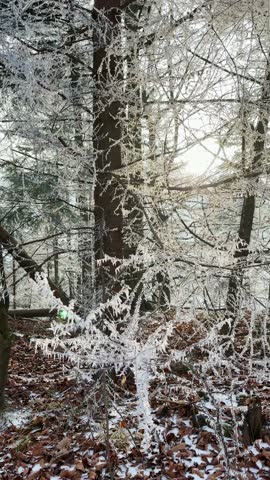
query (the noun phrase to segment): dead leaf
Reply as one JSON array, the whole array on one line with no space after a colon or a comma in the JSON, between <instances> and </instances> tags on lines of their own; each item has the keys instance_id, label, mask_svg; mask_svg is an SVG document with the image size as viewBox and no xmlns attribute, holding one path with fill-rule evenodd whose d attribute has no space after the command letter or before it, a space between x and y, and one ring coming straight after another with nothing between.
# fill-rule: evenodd
<instances>
[{"instance_id":1,"label":"dead leaf","mask_svg":"<svg viewBox=\"0 0 270 480\"><path fill-rule=\"evenodd\" d=\"M204 473L198 469L196 468L192 468L192 474L194 474L200 477L200 478L204 478Z\"/></svg>"},{"instance_id":2,"label":"dead leaf","mask_svg":"<svg viewBox=\"0 0 270 480\"><path fill-rule=\"evenodd\" d=\"M96 480L97 476L97 475L94 471L90 471L88 476L89 480Z\"/></svg>"},{"instance_id":3,"label":"dead leaf","mask_svg":"<svg viewBox=\"0 0 270 480\"><path fill-rule=\"evenodd\" d=\"M84 470L84 466L81 460L80 460L76 462L76 469L80 471L84 472L85 468Z\"/></svg>"},{"instance_id":4,"label":"dead leaf","mask_svg":"<svg viewBox=\"0 0 270 480\"><path fill-rule=\"evenodd\" d=\"M270 459L270 450L264 450L266 449L262 450L262 451L261 455L267 458L268 459Z\"/></svg>"},{"instance_id":5,"label":"dead leaf","mask_svg":"<svg viewBox=\"0 0 270 480\"><path fill-rule=\"evenodd\" d=\"M168 456L172 456L173 454L182 450L184 450L188 447L187 446L184 442L182 442L178 444L168 450L167 453Z\"/></svg>"},{"instance_id":6,"label":"dead leaf","mask_svg":"<svg viewBox=\"0 0 270 480\"><path fill-rule=\"evenodd\" d=\"M176 436L174 432L169 432L166 436L166 442L169 443L175 440L176 440Z\"/></svg>"},{"instance_id":7,"label":"dead leaf","mask_svg":"<svg viewBox=\"0 0 270 480\"><path fill-rule=\"evenodd\" d=\"M76 475L76 471L74 470L62 469L60 474L60 478L65 478L65 477L69 479L73 479L75 476Z\"/></svg>"},{"instance_id":8,"label":"dead leaf","mask_svg":"<svg viewBox=\"0 0 270 480\"><path fill-rule=\"evenodd\" d=\"M64 437L56 446L59 451L63 451L68 450L71 444L72 440L68 437Z\"/></svg>"},{"instance_id":9,"label":"dead leaf","mask_svg":"<svg viewBox=\"0 0 270 480\"><path fill-rule=\"evenodd\" d=\"M214 472L215 473L209 474L211 475L207 477L207 480L214 480L219 479L223 472L221 471L223 470L218 470Z\"/></svg>"},{"instance_id":10,"label":"dead leaf","mask_svg":"<svg viewBox=\"0 0 270 480\"><path fill-rule=\"evenodd\" d=\"M31 446L31 451L33 456L35 457L42 456L44 452L44 446L46 442L44 441L40 441L42 442L37 442L37 443Z\"/></svg>"},{"instance_id":11,"label":"dead leaf","mask_svg":"<svg viewBox=\"0 0 270 480\"><path fill-rule=\"evenodd\" d=\"M101 463L97 463L95 466L96 470L98 471L102 470L102 469L107 467L107 462L103 462Z\"/></svg>"}]
</instances>

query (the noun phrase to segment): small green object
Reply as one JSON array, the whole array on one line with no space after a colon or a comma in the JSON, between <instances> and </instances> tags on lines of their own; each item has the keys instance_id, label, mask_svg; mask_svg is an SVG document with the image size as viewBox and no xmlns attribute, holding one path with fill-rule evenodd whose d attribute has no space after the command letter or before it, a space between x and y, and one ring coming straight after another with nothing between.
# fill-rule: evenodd
<instances>
[{"instance_id":1,"label":"small green object","mask_svg":"<svg viewBox=\"0 0 270 480\"><path fill-rule=\"evenodd\" d=\"M65 310L61 310L58 312L58 316L61 321L63 321L67 320L68 316L68 312Z\"/></svg>"}]
</instances>

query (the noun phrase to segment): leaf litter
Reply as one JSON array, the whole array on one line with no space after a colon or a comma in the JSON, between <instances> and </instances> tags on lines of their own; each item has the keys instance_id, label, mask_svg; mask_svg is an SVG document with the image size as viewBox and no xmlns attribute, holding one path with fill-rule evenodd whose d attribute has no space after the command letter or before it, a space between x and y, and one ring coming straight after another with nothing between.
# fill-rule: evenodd
<instances>
[{"instance_id":1,"label":"leaf litter","mask_svg":"<svg viewBox=\"0 0 270 480\"><path fill-rule=\"evenodd\" d=\"M260 393L263 405L265 429L263 439L256 440L253 445L244 447L241 438L241 430L236 428L234 420L241 417L247 407L239 405L236 396L227 391L225 378L216 382L216 390L211 398L197 393L196 385L186 372L181 373L181 380L170 371L166 371L166 379L162 383L158 378L153 381L151 399L154 427L150 445L147 452L140 447L143 433L138 424L136 414L136 406L128 380L119 379L118 389L122 392L111 401L106 411L102 397L91 395L92 385L69 379L64 370L64 365L59 360L42 356L30 342L28 322L23 320L15 322L14 327L19 334L13 344L7 393L7 409L1 416L0 441L0 478L4 480L61 480L65 479L84 480L95 480L110 478L142 480L149 479L164 480L173 479L212 480L229 478L240 480L265 480L270 478L270 448L269 413L270 385L261 384L255 379L238 378L238 390L243 396L252 390ZM223 446L218 435L217 420L217 407L220 415L219 423L222 427ZM37 326L39 334L48 335L43 322L41 327ZM226 462L226 454L229 458L229 471ZM186 385L182 392L179 383Z\"/></svg>"}]
</instances>

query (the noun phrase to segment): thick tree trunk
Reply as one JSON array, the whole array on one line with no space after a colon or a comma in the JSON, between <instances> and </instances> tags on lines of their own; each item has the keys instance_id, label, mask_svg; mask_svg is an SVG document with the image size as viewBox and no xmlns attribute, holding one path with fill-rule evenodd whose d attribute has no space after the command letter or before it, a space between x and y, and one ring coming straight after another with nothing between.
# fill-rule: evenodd
<instances>
[{"instance_id":1,"label":"thick tree trunk","mask_svg":"<svg viewBox=\"0 0 270 480\"><path fill-rule=\"evenodd\" d=\"M239 305L243 281L244 269L246 267L249 253L249 248L255 212L255 195L256 181L246 193L242 207L240 224L238 234L238 239L234 256L236 260L235 265L230 276L227 294L226 307L228 321L223 326L220 333L226 336L230 336L235 323L236 318L239 311ZM242 141L242 159L244 174L254 172L254 178L256 170L261 170L264 159L266 136L269 120L266 107L264 108L266 102L269 103L270 81L270 70L269 61L267 61L266 73L261 98L261 108L256 126L254 129L254 139L252 152L253 156L251 167L247 169L245 164L246 150L246 145L245 132ZM230 354L231 349L227 350Z\"/></svg>"},{"instance_id":2,"label":"thick tree trunk","mask_svg":"<svg viewBox=\"0 0 270 480\"><path fill-rule=\"evenodd\" d=\"M97 29L94 34L94 44L93 71L95 86L93 109L94 113L93 138L93 145L96 158L96 179L94 196L95 206L95 261L102 260L107 255L120 259L123 259L123 222L121 204L121 189L112 171L119 169L122 163L121 154L121 144L122 134L120 120L121 110L120 91L122 79L122 68L120 59L109 49L120 27L120 0L95 0L95 9L97 20L105 24L106 35L100 35ZM96 284L97 300L105 301L109 295L118 290L119 286L115 278L115 264L107 260L97 267L96 274ZM106 38L106 42L104 46L104 38Z\"/></svg>"},{"instance_id":3,"label":"thick tree trunk","mask_svg":"<svg viewBox=\"0 0 270 480\"><path fill-rule=\"evenodd\" d=\"M240 224L239 230L238 234L239 238L236 251L234 253L234 257L236 260L236 265L233 270L230 277L229 282L227 295L226 308L229 316L234 320L239 309L239 305L243 276L243 270L247 263L247 259L248 255L255 210L255 194L249 195L247 194L243 201Z\"/></svg>"},{"instance_id":4,"label":"thick tree trunk","mask_svg":"<svg viewBox=\"0 0 270 480\"><path fill-rule=\"evenodd\" d=\"M5 404L5 389L7 378L11 344L10 339L8 321L8 314L7 307L2 303L0 303L0 410L4 408Z\"/></svg>"},{"instance_id":5,"label":"thick tree trunk","mask_svg":"<svg viewBox=\"0 0 270 480\"><path fill-rule=\"evenodd\" d=\"M243 432L242 437L244 446L247 447L253 444L255 440L262 438L262 429L263 425L262 418L263 418L262 413L262 408L261 401L259 397L252 397L248 399L248 409L245 415L243 426Z\"/></svg>"},{"instance_id":6,"label":"thick tree trunk","mask_svg":"<svg viewBox=\"0 0 270 480\"><path fill-rule=\"evenodd\" d=\"M7 232L1 224L0 226L0 242L3 246L13 257L17 262L21 268L23 268L28 275L34 280L36 280L36 273L42 273L42 268L28 255L26 251L22 249L17 241ZM52 281L48 278L48 283L56 298L58 298L62 301L64 305L69 305L69 299L63 290Z\"/></svg>"},{"instance_id":7,"label":"thick tree trunk","mask_svg":"<svg viewBox=\"0 0 270 480\"><path fill-rule=\"evenodd\" d=\"M4 408L5 404L5 387L7 378L9 361L10 353L10 340L8 320L9 296L7 288L5 272L4 266L3 249L1 244L0 251L0 273L1 281L0 304L0 410Z\"/></svg>"}]
</instances>

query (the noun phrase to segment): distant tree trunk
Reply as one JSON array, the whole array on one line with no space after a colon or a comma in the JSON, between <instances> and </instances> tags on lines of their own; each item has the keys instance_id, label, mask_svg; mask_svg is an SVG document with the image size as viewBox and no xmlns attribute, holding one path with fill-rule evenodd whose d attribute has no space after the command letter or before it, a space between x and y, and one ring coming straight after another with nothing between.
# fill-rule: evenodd
<instances>
[{"instance_id":1,"label":"distant tree trunk","mask_svg":"<svg viewBox=\"0 0 270 480\"><path fill-rule=\"evenodd\" d=\"M120 117L122 108L120 91L122 80L122 68L120 58L112 51L108 51L115 37L119 33L120 23L120 0L95 0L95 16L100 23L93 36L94 49L93 64L93 72L95 87L93 102L94 121L93 130L93 144L96 161L95 165L96 173L94 198L95 206L95 261L102 260L107 255L121 259L123 258L123 222L121 204L121 188L112 172L120 168L122 164L121 151L121 144L122 132L120 122ZM96 268L96 284L97 300L105 301L109 295L118 290L119 286L115 277L115 265L109 260ZM106 32L99 32L103 25Z\"/></svg>"},{"instance_id":2,"label":"distant tree trunk","mask_svg":"<svg viewBox=\"0 0 270 480\"><path fill-rule=\"evenodd\" d=\"M14 258L12 260L12 272L13 290L13 309L16 309L16 264Z\"/></svg>"},{"instance_id":3,"label":"distant tree trunk","mask_svg":"<svg viewBox=\"0 0 270 480\"><path fill-rule=\"evenodd\" d=\"M55 284L58 284L59 282L59 257L57 251L58 253L58 239L56 236L53 240L54 251L55 253L53 260L54 264L54 280Z\"/></svg>"},{"instance_id":4,"label":"distant tree trunk","mask_svg":"<svg viewBox=\"0 0 270 480\"><path fill-rule=\"evenodd\" d=\"M226 307L228 321L223 326L220 333L226 336L231 334L239 309L239 305L245 266L246 268L249 252L249 248L255 212L255 191L257 179L255 182L245 194L242 207L240 224L238 234L238 238L236 248L234 255L236 262L230 276L227 294ZM270 66L268 59L267 63L266 74L260 102L261 106L257 123L254 129L253 156L252 163L248 170L244 164L244 174L253 172L255 174L257 170L261 169L264 159L265 144L269 121L267 111L265 107L266 102L269 103L270 81ZM245 137L242 140L242 159L245 159Z\"/></svg>"},{"instance_id":5,"label":"distant tree trunk","mask_svg":"<svg viewBox=\"0 0 270 480\"><path fill-rule=\"evenodd\" d=\"M1 245L0 252L0 265L1 287L0 310L0 410L4 408L5 404L5 387L7 379L8 369L10 354L10 348L11 346L9 330L8 319L9 297L7 289L3 257L3 248Z\"/></svg>"},{"instance_id":6,"label":"distant tree trunk","mask_svg":"<svg viewBox=\"0 0 270 480\"><path fill-rule=\"evenodd\" d=\"M69 58L70 72L70 89L74 121L72 130L72 145L79 156L85 150L90 151L89 144L85 138L84 130L86 113L82 108L78 100L82 98L84 94L84 89L83 80L85 76L85 71L83 71L79 56L76 52L76 42L82 37L76 26L76 19L74 1L69 1L70 11L70 23L68 35L69 40L68 43L71 49L72 53ZM86 315L89 310L93 295L92 276L92 238L89 239L89 232L85 233L81 231L78 238L78 246L80 265L80 271L77 278L78 292L78 297L82 314ZM92 187L89 186L93 180L93 173L90 165L83 160L78 171L78 181L79 187L77 197L77 204L80 209L81 221L86 225L91 226L92 216L90 212L90 208L92 193ZM89 123L93 118L88 118Z\"/></svg>"},{"instance_id":7,"label":"distant tree trunk","mask_svg":"<svg viewBox=\"0 0 270 480\"><path fill-rule=\"evenodd\" d=\"M124 139L124 164L132 166L132 173L128 174L128 179L125 209L127 213L124 222L124 257L127 258L136 253L138 244L143 237L143 213L140 202L136 195L136 188L143 184L142 170L142 127L141 122L143 107L142 109L141 86L137 79L138 67L137 48L135 42L132 48L133 39L131 35L129 53L126 59L126 70L125 97L127 100ZM131 33L136 34L138 28L139 18L142 12L142 3L134 1L127 8L124 15L125 24L127 31L127 36ZM132 290L137 286L137 294L134 299L134 307L141 289L138 285L142 276L142 272L132 266L125 274L125 281Z\"/></svg>"}]
</instances>

